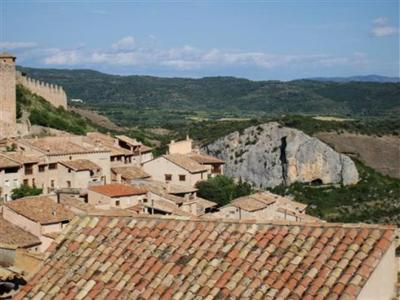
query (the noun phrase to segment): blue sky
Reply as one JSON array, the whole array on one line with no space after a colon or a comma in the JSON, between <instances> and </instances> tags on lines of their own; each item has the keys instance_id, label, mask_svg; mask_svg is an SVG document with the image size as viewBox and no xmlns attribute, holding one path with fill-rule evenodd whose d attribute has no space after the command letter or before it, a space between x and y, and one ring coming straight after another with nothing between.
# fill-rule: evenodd
<instances>
[{"instance_id":1,"label":"blue sky","mask_svg":"<svg viewBox=\"0 0 400 300\"><path fill-rule=\"evenodd\" d=\"M194 77L227 75L255 79L278 79L283 80L319 76L344 76L370 74L399 76L399 1L347 1L343 0L329 1L133 1L39 1L2 0L0 4L0 50L7 50L17 55L19 65L49 68L88 68L115 74L145 74L149 75Z\"/></svg>"}]
</instances>

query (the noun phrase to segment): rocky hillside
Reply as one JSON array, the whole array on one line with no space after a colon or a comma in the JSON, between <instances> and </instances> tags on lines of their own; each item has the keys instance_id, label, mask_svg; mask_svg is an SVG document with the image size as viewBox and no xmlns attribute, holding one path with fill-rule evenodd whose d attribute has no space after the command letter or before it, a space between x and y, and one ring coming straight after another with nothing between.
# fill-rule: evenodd
<instances>
[{"instance_id":1,"label":"rocky hillside","mask_svg":"<svg viewBox=\"0 0 400 300\"><path fill-rule=\"evenodd\" d=\"M358 172L353 162L348 156L338 153L321 141L295 129L284 127L275 122L250 127L241 132L236 131L204 147L203 151L216 156L226 161L225 171L226 175L241 178L257 187L264 188L274 187L280 185L289 185L295 182L316 182L326 184L338 184L349 185L357 183L359 179Z\"/></svg>"}]
</instances>

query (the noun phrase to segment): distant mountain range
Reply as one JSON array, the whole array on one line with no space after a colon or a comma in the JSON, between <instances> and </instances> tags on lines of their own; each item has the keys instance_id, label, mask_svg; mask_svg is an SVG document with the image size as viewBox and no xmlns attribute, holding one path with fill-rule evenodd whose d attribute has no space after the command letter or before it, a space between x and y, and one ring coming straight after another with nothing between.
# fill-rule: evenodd
<instances>
[{"instance_id":1,"label":"distant mountain range","mask_svg":"<svg viewBox=\"0 0 400 300\"><path fill-rule=\"evenodd\" d=\"M310 113L315 114L369 115L396 114L400 112L400 83L377 83L375 74L370 77L352 77L365 79L361 82L348 79L342 82L336 82L328 79L296 80L287 82L279 81L254 81L232 77L206 77L198 79L184 78L165 78L150 76L123 76L106 74L91 70L73 70L25 68L18 68L32 77L47 82L63 86L67 93L69 99L83 99L86 104L102 111L120 112L119 115L126 114L127 110L138 112L143 109L170 110L205 111L212 113L217 112L235 112L255 115L259 113L278 114ZM366 78L375 79L375 82L367 82Z\"/></svg>"},{"instance_id":2,"label":"distant mountain range","mask_svg":"<svg viewBox=\"0 0 400 300\"><path fill-rule=\"evenodd\" d=\"M392 77L377 75L371 74L373 75L364 75L345 77L322 77L306 78L306 79L318 81L329 82L354 82L352 81L361 82L369 82L390 83L399 83L400 81L400 77Z\"/></svg>"}]
</instances>

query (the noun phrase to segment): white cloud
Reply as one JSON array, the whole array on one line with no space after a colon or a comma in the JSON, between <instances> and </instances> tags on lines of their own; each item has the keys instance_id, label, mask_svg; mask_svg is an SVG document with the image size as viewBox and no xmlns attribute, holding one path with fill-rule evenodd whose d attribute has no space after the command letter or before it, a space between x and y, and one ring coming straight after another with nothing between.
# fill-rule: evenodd
<instances>
[{"instance_id":1,"label":"white cloud","mask_svg":"<svg viewBox=\"0 0 400 300\"><path fill-rule=\"evenodd\" d=\"M82 62L81 52L78 50L71 50L51 49L47 49L47 51L51 54L43 60L44 63L48 65L75 65L81 62Z\"/></svg>"},{"instance_id":2,"label":"white cloud","mask_svg":"<svg viewBox=\"0 0 400 300\"><path fill-rule=\"evenodd\" d=\"M135 41L134 37L130 36L125 36L127 37L124 37L112 45L112 47L114 50L118 50L125 51L133 50L135 46Z\"/></svg>"},{"instance_id":3,"label":"white cloud","mask_svg":"<svg viewBox=\"0 0 400 300\"><path fill-rule=\"evenodd\" d=\"M15 50L24 49L28 49L37 47L37 44L32 42L0 42L0 49Z\"/></svg>"},{"instance_id":4,"label":"white cloud","mask_svg":"<svg viewBox=\"0 0 400 300\"><path fill-rule=\"evenodd\" d=\"M371 34L376 37L384 37L394 35L398 33L399 32L399 28L391 25L389 23L389 19L386 17L379 17L373 20L373 27L371 30Z\"/></svg>"}]
</instances>

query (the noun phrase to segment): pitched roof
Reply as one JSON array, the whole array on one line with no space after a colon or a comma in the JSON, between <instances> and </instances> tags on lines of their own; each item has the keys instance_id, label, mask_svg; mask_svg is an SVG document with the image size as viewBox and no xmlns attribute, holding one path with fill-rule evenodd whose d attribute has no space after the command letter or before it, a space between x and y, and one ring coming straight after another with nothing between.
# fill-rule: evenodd
<instances>
[{"instance_id":1,"label":"pitched roof","mask_svg":"<svg viewBox=\"0 0 400 300\"><path fill-rule=\"evenodd\" d=\"M207 168L197 162L186 155L180 154L167 154L169 155L164 155L163 157L175 164L186 170L191 173L197 173L207 171Z\"/></svg>"},{"instance_id":2,"label":"pitched roof","mask_svg":"<svg viewBox=\"0 0 400 300\"><path fill-rule=\"evenodd\" d=\"M262 299L280 298L285 299L325 298L329 296L336 300L340 295L354 300L394 240L394 228L362 225L319 224L315 225L295 223L282 224L223 222L145 217L94 217L75 218L48 249L48 256L42 268L22 290L18 296L31 298L57 295L61 298L93 299L100 298L156 298L177 299L194 297Z\"/></svg>"},{"instance_id":3,"label":"pitched roof","mask_svg":"<svg viewBox=\"0 0 400 300\"><path fill-rule=\"evenodd\" d=\"M4 156L21 164L25 164L36 163L40 161L40 158L36 156L28 155L24 154L26 153L12 152L7 152L5 153L1 153L0 155L3 156Z\"/></svg>"},{"instance_id":4,"label":"pitched roof","mask_svg":"<svg viewBox=\"0 0 400 300\"><path fill-rule=\"evenodd\" d=\"M14 160L11 159L4 155L1 155L0 153L0 168L11 168L20 167L20 164Z\"/></svg>"},{"instance_id":5,"label":"pitched roof","mask_svg":"<svg viewBox=\"0 0 400 300\"><path fill-rule=\"evenodd\" d=\"M0 217L0 247L23 248L30 247L35 245L39 245L41 242L37 237L6 220L2 217Z\"/></svg>"},{"instance_id":6,"label":"pitched roof","mask_svg":"<svg viewBox=\"0 0 400 300\"><path fill-rule=\"evenodd\" d=\"M132 186L132 185L113 183L115 184L110 184L94 186L89 187L89 190L98 193L105 195L109 197L119 197L130 196L146 194L148 192L147 189L137 186Z\"/></svg>"},{"instance_id":7,"label":"pitched roof","mask_svg":"<svg viewBox=\"0 0 400 300\"><path fill-rule=\"evenodd\" d=\"M248 211L256 211L265 208L274 203L278 203L282 208L286 207L294 211L300 210L301 211L305 209L307 205L269 192L264 191L262 192L258 192L250 195L237 198L231 201L232 202L225 206L234 206L242 209Z\"/></svg>"},{"instance_id":8,"label":"pitched roof","mask_svg":"<svg viewBox=\"0 0 400 300\"><path fill-rule=\"evenodd\" d=\"M204 154L190 153L192 154L188 154L189 157L197 162L201 164L222 164L226 163L224 161L217 158L216 157Z\"/></svg>"},{"instance_id":9,"label":"pitched roof","mask_svg":"<svg viewBox=\"0 0 400 300\"><path fill-rule=\"evenodd\" d=\"M28 197L12 201L5 203L5 206L11 209L21 215L33 221L38 222L41 224L46 224L57 223L63 221L71 220L75 215L63 205L50 198L46 196L36 196L34 197Z\"/></svg>"},{"instance_id":10,"label":"pitched roof","mask_svg":"<svg viewBox=\"0 0 400 300\"><path fill-rule=\"evenodd\" d=\"M134 146L138 146L143 145L135 139L133 139L127 136L123 135L117 135L116 138L126 143Z\"/></svg>"},{"instance_id":11,"label":"pitched roof","mask_svg":"<svg viewBox=\"0 0 400 300\"><path fill-rule=\"evenodd\" d=\"M131 180L134 179L142 179L151 177L152 176L145 172L142 168L134 166L124 166L122 167L115 167L111 168L111 169L113 173L120 174L123 179Z\"/></svg>"},{"instance_id":12,"label":"pitched roof","mask_svg":"<svg viewBox=\"0 0 400 300\"><path fill-rule=\"evenodd\" d=\"M59 163L73 170L78 171L93 171L101 169L102 168L90 160L84 159L77 159L79 160L63 161Z\"/></svg>"},{"instance_id":13,"label":"pitched roof","mask_svg":"<svg viewBox=\"0 0 400 300\"><path fill-rule=\"evenodd\" d=\"M22 139L17 142L23 145L27 145L36 149L42 153L48 155L60 155L81 153L104 152L109 152L109 150L104 148L99 148L93 145L86 143L85 144L81 141L81 137L76 137L72 136L70 137L47 137L36 139Z\"/></svg>"},{"instance_id":14,"label":"pitched roof","mask_svg":"<svg viewBox=\"0 0 400 300\"><path fill-rule=\"evenodd\" d=\"M113 156L120 155L128 155L133 154L128 150L120 147L116 145L115 140L113 137L108 135L97 132L90 132L88 133L87 134L87 140L94 145L99 144L104 147L111 151L111 155Z\"/></svg>"}]
</instances>

